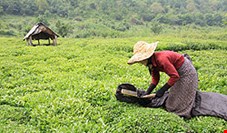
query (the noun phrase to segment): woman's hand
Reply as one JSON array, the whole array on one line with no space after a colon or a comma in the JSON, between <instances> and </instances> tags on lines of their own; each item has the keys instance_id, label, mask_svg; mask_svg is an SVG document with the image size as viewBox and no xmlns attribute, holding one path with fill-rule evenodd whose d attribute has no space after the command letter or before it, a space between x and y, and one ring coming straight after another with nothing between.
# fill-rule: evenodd
<instances>
[{"instance_id":1,"label":"woman's hand","mask_svg":"<svg viewBox=\"0 0 227 133\"><path fill-rule=\"evenodd\" d=\"M146 94L148 93L142 90L137 90L137 97L140 98L153 98L157 95L155 94Z\"/></svg>"},{"instance_id":2,"label":"woman's hand","mask_svg":"<svg viewBox=\"0 0 227 133\"><path fill-rule=\"evenodd\" d=\"M163 87L156 92L156 97L162 97L164 95L165 91L167 91L171 86L167 84L169 83L166 83Z\"/></svg>"},{"instance_id":3,"label":"woman's hand","mask_svg":"<svg viewBox=\"0 0 227 133\"><path fill-rule=\"evenodd\" d=\"M140 98L143 96L147 95L146 91L141 90L137 90L137 97Z\"/></svg>"},{"instance_id":4,"label":"woman's hand","mask_svg":"<svg viewBox=\"0 0 227 133\"><path fill-rule=\"evenodd\" d=\"M146 94L150 94L154 89L156 86L157 85L151 84L150 85L148 89L147 88Z\"/></svg>"}]
</instances>

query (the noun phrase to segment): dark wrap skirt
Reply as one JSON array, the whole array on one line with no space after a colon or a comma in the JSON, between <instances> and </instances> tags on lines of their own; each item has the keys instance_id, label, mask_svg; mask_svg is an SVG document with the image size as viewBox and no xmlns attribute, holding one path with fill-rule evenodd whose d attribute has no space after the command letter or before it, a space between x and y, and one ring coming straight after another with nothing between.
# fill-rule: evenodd
<instances>
[{"instance_id":1,"label":"dark wrap skirt","mask_svg":"<svg viewBox=\"0 0 227 133\"><path fill-rule=\"evenodd\" d=\"M212 116L221 118L226 120L227 122L227 95L211 92L202 92L197 90L196 93L195 102L195 106L196 107L192 108L191 115L192 117L201 116ZM136 92L139 91L146 93L145 92L144 90L140 90L138 89L134 86L130 84L126 83L118 86L117 90L115 95L117 99L118 100L122 102L133 103L138 104L145 107L155 108L159 108L160 107L165 109L165 102L168 97L169 93L168 90L162 97L158 98L158 97L148 99L135 97L128 96L121 93L121 89L124 89L134 91Z\"/></svg>"},{"instance_id":2,"label":"dark wrap skirt","mask_svg":"<svg viewBox=\"0 0 227 133\"><path fill-rule=\"evenodd\" d=\"M180 78L170 89L169 91L169 95L167 99L165 104L166 108L167 111L172 112L180 116L187 118L191 118L191 111L195 104L196 91L198 87L198 76L196 71L192 63L189 59L185 57L185 60L183 64L178 70L178 71Z\"/></svg>"}]
</instances>

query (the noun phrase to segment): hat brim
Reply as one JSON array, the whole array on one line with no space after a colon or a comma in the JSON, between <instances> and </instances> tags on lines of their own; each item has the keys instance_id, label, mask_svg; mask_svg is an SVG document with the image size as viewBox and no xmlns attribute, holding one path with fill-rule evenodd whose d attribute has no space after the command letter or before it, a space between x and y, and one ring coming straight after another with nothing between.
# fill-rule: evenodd
<instances>
[{"instance_id":1,"label":"hat brim","mask_svg":"<svg viewBox=\"0 0 227 133\"><path fill-rule=\"evenodd\" d=\"M151 43L153 44L148 46L150 46L145 53L137 53L132 56L128 61L127 63L130 65L132 65L132 64L140 62L146 59L147 59L152 56L157 46L158 42L154 42L156 43Z\"/></svg>"}]
</instances>

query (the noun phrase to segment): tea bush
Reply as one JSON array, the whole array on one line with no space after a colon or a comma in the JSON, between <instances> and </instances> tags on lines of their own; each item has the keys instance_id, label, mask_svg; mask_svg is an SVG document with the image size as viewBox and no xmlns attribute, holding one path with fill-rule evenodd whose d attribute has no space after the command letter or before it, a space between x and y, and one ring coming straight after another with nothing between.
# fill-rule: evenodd
<instances>
[{"instance_id":1,"label":"tea bush","mask_svg":"<svg viewBox=\"0 0 227 133\"><path fill-rule=\"evenodd\" d=\"M148 70L141 65L137 64L131 66L127 65L127 61L132 54L132 50L133 46L138 40L142 40L150 42L160 40L157 50L175 50L181 53L188 53L191 57L199 75L199 90L204 91L215 92L227 94L227 70L226 66L227 62L226 40L205 39L207 40L192 38L180 38L173 36L163 36L159 35L152 38L145 37L109 39L98 38L78 39L66 39L58 38L59 45L55 46L38 46L34 47L28 46L21 39L15 38L0 38L0 132L117 132L142 132L223 132L227 127L226 121L218 118L210 117L197 117L189 120L185 120L172 113L167 112L163 109L144 108L137 105L122 103L116 100L114 95L116 87L120 84L126 82L134 84L137 88L146 89L151 79ZM168 79L166 75L162 73L160 82L155 91L163 85Z\"/></svg>"}]
</instances>

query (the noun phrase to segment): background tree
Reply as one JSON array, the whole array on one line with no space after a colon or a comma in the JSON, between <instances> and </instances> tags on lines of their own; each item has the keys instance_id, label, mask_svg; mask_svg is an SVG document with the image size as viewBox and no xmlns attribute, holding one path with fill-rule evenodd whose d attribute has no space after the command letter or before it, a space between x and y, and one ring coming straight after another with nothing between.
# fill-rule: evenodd
<instances>
[{"instance_id":1,"label":"background tree","mask_svg":"<svg viewBox=\"0 0 227 133\"><path fill-rule=\"evenodd\" d=\"M35 2L38 8L38 12L40 13L44 13L49 7L49 5L47 1L45 0L35 0Z\"/></svg>"},{"instance_id":2,"label":"background tree","mask_svg":"<svg viewBox=\"0 0 227 133\"><path fill-rule=\"evenodd\" d=\"M2 15L4 12L3 8L4 7L0 6L0 14Z\"/></svg>"},{"instance_id":3,"label":"background tree","mask_svg":"<svg viewBox=\"0 0 227 133\"><path fill-rule=\"evenodd\" d=\"M46 16L42 15L39 15L36 20L37 22L41 22L48 26L49 26L49 23Z\"/></svg>"},{"instance_id":4,"label":"background tree","mask_svg":"<svg viewBox=\"0 0 227 133\"><path fill-rule=\"evenodd\" d=\"M158 22L154 22L151 26L151 31L155 34L160 34L163 28Z\"/></svg>"},{"instance_id":5,"label":"background tree","mask_svg":"<svg viewBox=\"0 0 227 133\"><path fill-rule=\"evenodd\" d=\"M62 37L66 37L69 32L70 32L71 26L60 21L57 21L56 25L57 29L57 33L61 35Z\"/></svg>"},{"instance_id":6,"label":"background tree","mask_svg":"<svg viewBox=\"0 0 227 133\"><path fill-rule=\"evenodd\" d=\"M150 7L150 8L153 14L154 13L156 15L160 13L163 13L164 11L164 9L160 3L156 2L154 2Z\"/></svg>"},{"instance_id":7,"label":"background tree","mask_svg":"<svg viewBox=\"0 0 227 133\"><path fill-rule=\"evenodd\" d=\"M21 25L29 25L35 22L42 22L47 25L52 24L64 37L71 36L71 34L63 33L63 31L68 31L72 32L77 31L73 36L99 36L105 32L105 36L119 35L131 33L138 28L145 29L149 32L146 28L149 24L149 29L154 29L155 33L159 33L152 25L157 22L161 25L165 25L164 29L170 25L170 27L188 26L193 25L205 27L206 26L215 26L222 27L226 21L225 19L225 15L227 11L227 0L142 0L138 1L134 0L87 0L85 1L75 0L21 0L17 1L13 0L0 0L0 21L4 27L1 27L2 31L8 31L10 30L23 32L25 26ZM81 25L88 25L85 32L77 29ZM60 24L55 24L57 23L56 19L63 20ZM15 18L16 20L9 21L8 18ZM54 25L60 25L60 27L56 27ZM24 18L21 21L17 19ZM18 18L14 16L20 16ZM25 18L29 18L26 21ZM72 27L71 29L67 27Z\"/></svg>"},{"instance_id":8,"label":"background tree","mask_svg":"<svg viewBox=\"0 0 227 133\"><path fill-rule=\"evenodd\" d=\"M195 0L187 0L187 4L186 9L190 12L195 12L196 11L196 7L194 1Z\"/></svg>"}]
</instances>

